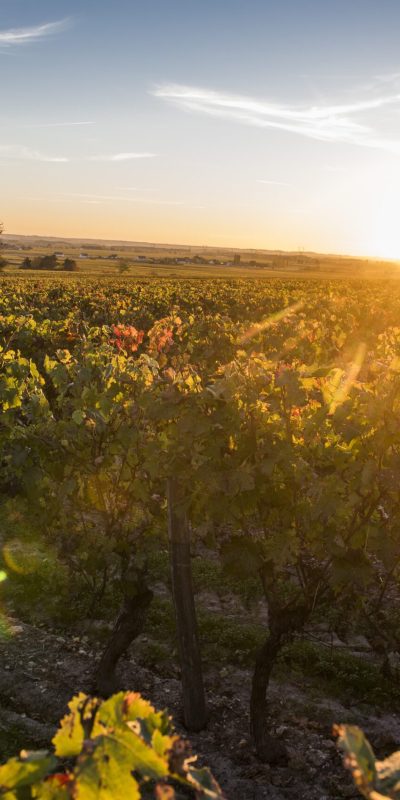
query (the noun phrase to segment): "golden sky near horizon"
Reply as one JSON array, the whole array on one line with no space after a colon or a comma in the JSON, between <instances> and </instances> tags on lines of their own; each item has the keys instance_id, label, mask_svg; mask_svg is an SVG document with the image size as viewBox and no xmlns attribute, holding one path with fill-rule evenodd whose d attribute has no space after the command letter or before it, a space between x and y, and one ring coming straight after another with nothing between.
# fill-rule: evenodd
<instances>
[{"instance_id":1,"label":"golden sky near horizon","mask_svg":"<svg viewBox=\"0 0 400 800\"><path fill-rule=\"evenodd\" d=\"M0 217L9 233L97 238L270 249L309 250L393 258L400 257L400 237L397 211L400 176L400 77L398 49L400 6L393 0L353 0L328 0L323 5L317 0L271 2L267 0L205 0L201 4L178 0L167 4L156 0L150 5L119 0L111 7L103 0L96 3L60 0L56 12L50 0L40 0L33 5L3 0L0 28L0 67L3 77L0 141Z\"/></svg>"}]
</instances>

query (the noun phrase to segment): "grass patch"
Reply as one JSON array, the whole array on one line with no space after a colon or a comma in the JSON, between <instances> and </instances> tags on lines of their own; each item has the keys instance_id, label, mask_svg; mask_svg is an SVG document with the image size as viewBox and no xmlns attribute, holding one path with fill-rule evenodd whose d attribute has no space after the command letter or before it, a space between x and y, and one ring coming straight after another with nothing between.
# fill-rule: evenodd
<instances>
[{"instance_id":1,"label":"grass patch","mask_svg":"<svg viewBox=\"0 0 400 800\"><path fill-rule=\"evenodd\" d=\"M224 616L199 609L198 614L199 629L204 660L209 663L215 665L226 663L242 666L253 666L255 655L265 637L265 629L259 624L241 623L228 619Z\"/></svg>"},{"instance_id":2,"label":"grass patch","mask_svg":"<svg viewBox=\"0 0 400 800\"><path fill-rule=\"evenodd\" d=\"M195 593L204 590L213 591L221 596L225 595L231 592L238 595L247 607L262 597L262 592L259 579L255 578L249 578L238 580L227 573L217 561L201 557L197 557L192 560L192 570L194 587Z\"/></svg>"},{"instance_id":3,"label":"grass patch","mask_svg":"<svg viewBox=\"0 0 400 800\"><path fill-rule=\"evenodd\" d=\"M153 639L158 642L170 644L174 648L176 644L176 633L175 618L173 606L170 600L155 597L150 606L145 625L144 633L149 635Z\"/></svg>"},{"instance_id":4,"label":"grass patch","mask_svg":"<svg viewBox=\"0 0 400 800\"><path fill-rule=\"evenodd\" d=\"M198 609L198 626L203 659L205 664L217 665L224 663L251 666L254 661L255 653L262 643L265 636L265 631L261 625L235 622L222 615ZM150 607L144 633L150 637L162 646L168 645L171 653L176 647L176 632L174 611L172 602L165 599L155 598Z\"/></svg>"},{"instance_id":5,"label":"grass patch","mask_svg":"<svg viewBox=\"0 0 400 800\"><path fill-rule=\"evenodd\" d=\"M297 641L283 648L274 671L274 676L279 680L311 680L316 688L347 703L361 704L394 709L400 709L400 682L388 680L382 673L379 665L350 653L320 646L304 641ZM252 669L257 651L265 641L265 630L261 624L241 623L214 612L198 609L198 622L201 647L204 664L217 666L229 664ZM146 633L155 641L150 644L148 657L155 665L166 660L176 648L176 636L174 610L171 601L157 598L152 603L146 626Z\"/></svg>"},{"instance_id":6,"label":"grass patch","mask_svg":"<svg viewBox=\"0 0 400 800\"><path fill-rule=\"evenodd\" d=\"M390 681L382 674L379 665L347 652L343 652L332 648L326 648L303 641L294 643L285 647L280 656L277 668L278 674L281 678L306 677L314 679L319 687L329 694L336 696L348 703L365 703L369 705L389 707L393 710L400 708L400 683L394 680Z\"/></svg>"}]
</instances>

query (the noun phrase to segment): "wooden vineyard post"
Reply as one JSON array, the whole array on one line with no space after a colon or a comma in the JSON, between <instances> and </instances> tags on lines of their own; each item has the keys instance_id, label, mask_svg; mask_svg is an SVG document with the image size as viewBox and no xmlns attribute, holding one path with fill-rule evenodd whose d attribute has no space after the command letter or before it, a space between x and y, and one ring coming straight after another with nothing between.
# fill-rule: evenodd
<instances>
[{"instance_id":1,"label":"wooden vineyard post","mask_svg":"<svg viewBox=\"0 0 400 800\"><path fill-rule=\"evenodd\" d=\"M170 545L170 555L173 596L175 611L179 655L181 668L184 717L186 729L193 731L198 731L204 728L207 720L207 716L197 624L193 590L190 550L190 534L186 515L182 508L182 496L178 482L171 478L167 485L168 507L168 529Z\"/></svg>"}]
</instances>

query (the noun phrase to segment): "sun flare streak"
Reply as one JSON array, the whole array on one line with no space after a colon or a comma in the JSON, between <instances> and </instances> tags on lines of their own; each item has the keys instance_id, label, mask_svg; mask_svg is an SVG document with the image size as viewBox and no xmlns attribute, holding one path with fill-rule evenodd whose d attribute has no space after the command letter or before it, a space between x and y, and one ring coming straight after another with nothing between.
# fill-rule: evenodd
<instances>
[{"instance_id":1,"label":"sun flare streak","mask_svg":"<svg viewBox=\"0 0 400 800\"><path fill-rule=\"evenodd\" d=\"M282 310L271 315L263 321L252 326L244 333L239 338L237 343L241 344L247 343L251 339L255 337L260 333L263 332L272 326L302 309L304 302L299 300L298 302Z\"/></svg>"},{"instance_id":2,"label":"sun flare streak","mask_svg":"<svg viewBox=\"0 0 400 800\"><path fill-rule=\"evenodd\" d=\"M329 411L330 415L334 414L338 407L340 407L346 400L352 387L356 381L364 362L366 354L366 343L360 343L358 347L353 360L350 364L347 373L343 377L339 384L330 404Z\"/></svg>"}]
</instances>

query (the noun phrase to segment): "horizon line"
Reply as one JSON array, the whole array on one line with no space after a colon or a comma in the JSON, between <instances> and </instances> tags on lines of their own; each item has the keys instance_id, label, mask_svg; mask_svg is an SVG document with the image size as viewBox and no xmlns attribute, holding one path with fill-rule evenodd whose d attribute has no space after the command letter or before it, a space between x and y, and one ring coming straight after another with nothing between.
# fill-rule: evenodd
<instances>
[{"instance_id":1,"label":"horizon line","mask_svg":"<svg viewBox=\"0 0 400 800\"><path fill-rule=\"evenodd\" d=\"M123 239L107 239L89 236L68 236L62 235L40 234L3 233L1 238L5 239L32 238L45 239L53 241L57 241L100 242L125 245L125 244L149 247L179 248L202 249L202 248L216 250L238 252L292 255L296 254L303 255L323 256L329 258L339 258L348 259L380 261L384 263L400 263L400 257L385 257L377 255L318 251L309 249L303 249L287 250L280 248L247 247L230 245L198 244L169 242L146 241Z\"/></svg>"}]
</instances>

